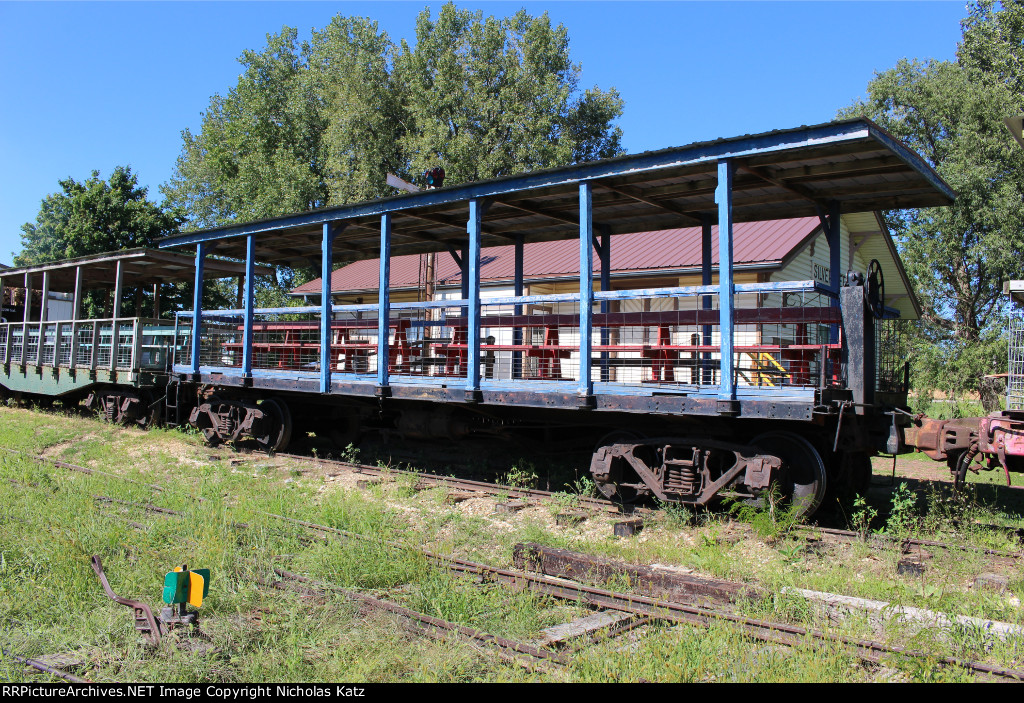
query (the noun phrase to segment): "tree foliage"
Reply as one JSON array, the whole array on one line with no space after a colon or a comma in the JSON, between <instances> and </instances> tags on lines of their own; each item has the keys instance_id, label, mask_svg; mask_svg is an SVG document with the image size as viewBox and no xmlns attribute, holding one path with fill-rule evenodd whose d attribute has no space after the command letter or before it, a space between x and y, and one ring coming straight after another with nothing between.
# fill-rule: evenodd
<instances>
[{"instance_id":1,"label":"tree foliage","mask_svg":"<svg viewBox=\"0 0 1024 703\"><path fill-rule=\"evenodd\" d=\"M841 115L863 114L869 116L920 153L958 194L952 207L892 212L887 218L924 308L924 322L920 330L915 377L926 385L954 391L981 390L988 409L998 402L984 377L1005 368L1005 303L1001 285L1009 278L1020 278L1024 270L1024 150L1012 139L1002 120L1024 111L1022 51L1024 34L1024 5L1016 1L997 7L990 1L974 3L962 24L963 36L955 62L902 60L893 68L877 74L868 86L868 98L844 110Z\"/></svg>"},{"instance_id":2,"label":"tree foliage","mask_svg":"<svg viewBox=\"0 0 1024 703\"><path fill-rule=\"evenodd\" d=\"M182 220L173 212L164 210L147 199L147 189L138 185L137 177L128 166L115 168L108 181L101 179L99 171L93 171L90 178L81 183L70 177L59 182L62 191L47 196L43 201L35 222L22 225L22 251L13 259L16 265L23 266L135 247L149 246L157 239L177 230Z\"/></svg>"},{"instance_id":3,"label":"tree foliage","mask_svg":"<svg viewBox=\"0 0 1024 703\"><path fill-rule=\"evenodd\" d=\"M371 19L338 16L300 46L295 29L285 28L260 52L248 51L239 59L245 70L226 96L214 95L197 135L186 129L175 173L163 190L169 201L188 213L190 227L205 227L391 195L384 178L389 171L411 180L429 167L444 166L449 183L466 182L620 154L621 131L613 124L623 107L616 90L579 90L580 66L570 61L567 30L552 26L546 14L535 18L523 11L499 20L447 4L434 20L428 8L418 17L414 44L393 42Z\"/></svg>"}]
</instances>

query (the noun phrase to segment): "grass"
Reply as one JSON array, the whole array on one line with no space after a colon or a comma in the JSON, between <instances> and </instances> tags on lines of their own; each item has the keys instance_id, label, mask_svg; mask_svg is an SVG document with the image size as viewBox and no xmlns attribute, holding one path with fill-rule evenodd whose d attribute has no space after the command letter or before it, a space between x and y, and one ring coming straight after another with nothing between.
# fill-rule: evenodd
<instances>
[{"instance_id":1,"label":"grass","mask_svg":"<svg viewBox=\"0 0 1024 703\"><path fill-rule=\"evenodd\" d=\"M564 671L534 674L458 640L432 641L410 633L391 615L361 612L338 594L314 599L259 586L275 566L391 600L424 613L520 641L536 639L542 629L590 612L586 607L456 576L429 563L414 549L395 548L391 541L506 566L515 543L529 541L640 563L676 565L704 574L753 583L773 594L790 585L1024 624L1024 617L1009 597L1024 598L1024 581L1013 571L1009 595L966 587L992 565L978 554L936 552L927 562L925 579L896 578L896 562L903 556L894 548L874 550L864 543L815 548L758 514L738 516L668 507L634 539L613 538L610 516L592 516L572 528L555 527L554 513L574 507L593 487L581 481L545 505L502 516L492 514L494 499L478 498L447 506L440 490L416 491L414 481L400 478L362 490L287 459L209 451L197 437L170 431L139 432L72 414L46 414L0 407L0 446L48 455L166 488L159 492L109 477L65 471L16 454L0 453L0 644L24 657L73 651L87 663L79 673L100 680L196 682L269 681L815 681L956 679L961 674L912 661L894 661L881 668L866 668L843 649L815 644L791 649L752 642L719 623L706 631L658 625L633 640L618 639L583 648ZM983 486L957 500L907 480L894 507L891 492L872 490L861 507L877 511L867 530L896 529L923 536L955 536L972 544L1009 546L1005 535L975 526L978 521L1024 524L1003 491L989 501ZM212 569L212 584L200 617L217 653L197 656L171 646L152 652L141 646L128 610L106 598L88 564L91 554L100 554L114 591L158 606L163 573L183 563ZM950 641L923 641L931 649L1013 666L1020 656L1019 642L988 646L966 631ZM820 627L829 625L801 600L776 595L741 608L752 616ZM305 529L266 517L269 511L372 537L312 539ZM95 502L94 494L181 510L182 515L160 515L122 504ZM851 636L876 637L867 622L854 619L840 627ZM0 661L0 679L36 679L9 661ZM523 464L517 480L528 481L540 471ZM916 643L898 630L885 635L896 642Z\"/></svg>"}]
</instances>

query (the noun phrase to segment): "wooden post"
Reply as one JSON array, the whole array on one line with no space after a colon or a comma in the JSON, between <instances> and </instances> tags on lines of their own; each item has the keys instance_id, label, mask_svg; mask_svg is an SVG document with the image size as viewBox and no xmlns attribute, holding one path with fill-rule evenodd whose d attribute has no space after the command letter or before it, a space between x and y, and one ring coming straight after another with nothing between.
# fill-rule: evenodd
<instances>
[{"instance_id":1,"label":"wooden post","mask_svg":"<svg viewBox=\"0 0 1024 703\"><path fill-rule=\"evenodd\" d=\"M701 217L702 229L702 285L708 286L712 285L712 218L708 214ZM703 352L702 357L701 372L699 383L705 385L714 383L714 371L712 367L710 352ZM711 325L702 325L702 345L710 347L712 340L712 332ZM702 297L702 309L711 310L713 306L712 296L708 295Z\"/></svg>"},{"instance_id":2,"label":"wooden post","mask_svg":"<svg viewBox=\"0 0 1024 703\"><path fill-rule=\"evenodd\" d=\"M31 276L27 271L25 274L25 298L23 308L22 333L22 338L21 359L19 360L23 369L27 362L28 352L28 322L30 317L31 297Z\"/></svg>"},{"instance_id":3,"label":"wooden post","mask_svg":"<svg viewBox=\"0 0 1024 703\"><path fill-rule=\"evenodd\" d=\"M200 353L201 347L200 343L204 270L204 259L209 246L201 243L196 245L194 291L193 302L192 337L190 341L192 373L198 377L200 370Z\"/></svg>"},{"instance_id":4,"label":"wooden post","mask_svg":"<svg viewBox=\"0 0 1024 703\"><path fill-rule=\"evenodd\" d=\"M119 330L118 319L121 314L121 299L123 295L123 273L122 260L116 261L115 278L115 284L113 296L111 316L112 321L111 336L111 350L110 367L111 371L116 371L117 367L117 359L119 336Z\"/></svg>"},{"instance_id":5,"label":"wooden post","mask_svg":"<svg viewBox=\"0 0 1024 703\"><path fill-rule=\"evenodd\" d=\"M331 275L333 271L333 242L336 235L343 229L345 225L337 226L329 222L323 224L322 240L321 301L320 367L320 393L330 393L332 364L331 358L333 307L331 293Z\"/></svg>"},{"instance_id":6,"label":"wooden post","mask_svg":"<svg viewBox=\"0 0 1024 703\"><path fill-rule=\"evenodd\" d=\"M0 320L4 325L4 340L2 357L0 357L0 363L7 364L9 361L11 337L11 333L10 320L7 320L3 313L3 306L5 288L3 278L0 276Z\"/></svg>"},{"instance_id":7,"label":"wooden post","mask_svg":"<svg viewBox=\"0 0 1024 703\"><path fill-rule=\"evenodd\" d=\"M82 297L82 275L81 266L75 268L75 283L71 319L72 319L71 332L71 338L69 354L69 368L75 369L79 346L78 322L81 313Z\"/></svg>"},{"instance_id":8,"label":"wooden post","mask_svg":"<svg viewBox=\"0 0 1024 703\"><path fill-rule=\"evenodd\" d=\"M44 271L41 295L41 300L39 320L39 335L37 351L36 363L39 367L43 366L44 359L45 339L45 328L48 316L48 304L50 276L49 271Z\"/></svg>"},{"instance_id":9,"label":"wooden post","mask_svg":"<svg viewBox=\"0 0 1024 703\"><path fill-rule=\"evenodd\" d=\"M524 237L523 233L518 233L515 238L514 255L514 296L523 296L524 288ZM522 378L523 372L523 351L514 351L512 362L512 379ZM513 327L513 345L523 345L523 327ZM518 317L523 314L523 305L515 305L513 314Z\"/></svg>"},{"instance_id":10,"label":"wooden post","mask_svg":"<svg viewBox=\"0 0 1024 703\"><path fill-rule=\"evenodd\" d=\"M611 269L610 235L607 226L601 226L601 246L599 251L601 264L600 291L611 291L610 279ZM610 356L608 351L602 351L600 355L601 362L600 377L601 381L608 382L611 377L609 360ZM610 345L610 329L606 326L602 326L600 344L606 347ZM609 301L601 301L600 310L601 314L606 314L610 311Z\"/></svg>"}]
</instances>

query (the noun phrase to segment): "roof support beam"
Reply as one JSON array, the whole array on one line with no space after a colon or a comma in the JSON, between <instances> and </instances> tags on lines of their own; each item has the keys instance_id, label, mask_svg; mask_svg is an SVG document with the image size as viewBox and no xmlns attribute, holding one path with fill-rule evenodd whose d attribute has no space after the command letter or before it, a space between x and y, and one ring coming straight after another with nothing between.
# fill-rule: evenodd
<instances>
[{"instance_id":1,"label":"roof support beam","mask_svg":"<svg viewBox=\"0 0 1024 703\"><path fill-rule=\"evenodd\" d=\"M516 235L514 247L514 296L519 297L524 294L523 280L524 276L524 259L525 237L521 233ZM522 377L522 365L523 351L513 351L512 378L517 379ZM523 327L514 327L512 331L513 345L517 346L523 344ZM514 315L518 317L523 314L523 305L514 305Z\"/></svg>"},{"instance_id":2,"label":"roof support beam","mask_svg":"<svg viewBox=\"0 0 1024 703\"><path fill-rule=\"evenodd\" d=\"M600 288L602 292L611 290L610 276L611 272L611 254L610 247L611 243L610 234L606 226L596 227L600 233L600 245L597 249L601 263ZM601 351L601 362L600 378L602 382L610 382L610 354L606 351ZM600 333L601 337L600 344L606 348L610 344L610 330L607 326L603 326ZM600 304L600 311L603 315L610 311L610 301L602 300Z\"/></svg>"},{"instance_id":3,"label":"roof support beam","mask_svg":"<svg viewBox=\"0 0 1024 703\"><path fill-rule=\"evenodd\" d=\"M669 204L661 202L637 193L633 190L611 185L603 182L599 182L596 184L606 189L637 201L676 214L693 223L698 224L701 222L701 214L688 212Z\"/></svg>"},{"instance_id":4,"label":"roof support beam","mask_svg":"<svg viewBox=\"0 0 1024 703\"><path fill-rule=\"evenodd\" d=\"M195 273L193 299L192 333L190 342L191 352L191 370L197 380L199 379L200 367L200 342L202 310L202 304L205 256L210 248L208 244L200 243L196 245L195 262Z\"/></svg>"},{"instance_id":5,"label":"roof support beam","mask_svg":"<svg viewBox=\"0 0 1024 703\"><path fill-rule=\"evenodd\" d=\"M47 313L50 284L50 271L43 271L43 279L41 295L41 306L39 320L39 335L37 351L36 363L38 367L43 366L45 342L45 323L47 320ZM113 346L112 357L116 351L116 326ZM55 342L55 363L56 361L56 349L59 342L59 338Z\"/></svg>"},{"instance_id":6,"label":"roof support beam","mask_svg":"<svg viewBox=\"0 0 1024 703\"><path fill-rule=\"evenodd\" d=\"M802 197L820 206L824 206L824 201L806 187L795 184L791 184L782 179L776 177L769 173L766 169L748 165L740 164L740 168L749 173L763 180Z\"/></svg>"},{"instance_id":7,"label":"roof support beam","mask_svg":"<svg viewBox=\"0 0 1024 703\"><path fill-rule=\"evenodd\" d=\"M593 291L593 244L592 197L593 185L587 181L579 183L579 240L580 266L579 283L580 287L579 358L579 368L578 391L581 407L589 408L593 400L592 357Z\"/></svg>"},{"instance_id":8,"label":"roof support beam","mask_svg":"<svg viewBox=\"0 0 1024 703\"><path fill-rule=\"evenodd\" d=\"M701 251L702 255L701 274L702 285L707 286L712 285L712 215L705 215L701 222ZM711 365L711 352L703 352L700 373L700 383L707 385L714 383L714 370ZM704 325L701 331L702 335L702 344L709 347L712 342L712 334L711 325ZM706 294L702 299L702 309L711 310L713 306L712 296Z\"/></svg>"},{"instance_id":9,"label":"roof support beam","mask_svg":"<svg viewBox=\"0 0 1024 703\"><path fill-rule=\"evenodd\" d=\"M527 213L552 219L575 226L579 226L580 222L578 219L529 204L523 204L529 201L518 201L514 202L505 200L495 201L496 204L519 210Z\"/></svg>"}]
</instances>

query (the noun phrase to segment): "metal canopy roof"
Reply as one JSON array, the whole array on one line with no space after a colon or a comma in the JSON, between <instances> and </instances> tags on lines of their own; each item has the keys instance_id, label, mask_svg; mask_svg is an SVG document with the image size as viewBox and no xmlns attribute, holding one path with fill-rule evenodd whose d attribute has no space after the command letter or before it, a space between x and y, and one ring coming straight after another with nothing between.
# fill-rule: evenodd
<instances>
[{"instance_id":1,"label":"metal canopy roof","mask_svg":"<svg viewBox=\"0 0 1024 703\"><path fill-rule=\"evenodd\" d=\"M316 265L320 262L322 225L330 221L346 227L334 238L334 256L338 261L374 258L379 255L380 215L392 212L392 256L460 248L467 237L468 198L482 198L490 204L483 217L482 247L506 245L522 234L527 242L578 238L579 182L592 182L594 231L614 234L694 226L705 216L717 223L717 161L730 158L737 166L733 195L734 222L813 216L828 211L828 202L838 202L843 213L949 205L956 194L920 157L867 118L857 119L707 142L467 184L171 236L158 242L161 248L217 242L214 254L239 258L245 257L245 235L256 234L256 260L292 265Z\"/></svg>"},{"instance_id":2,"label":"metal canopy roof","mask_svg":"<svg viewBox=\"0 0 1024 703\"><path fill-rule=\"evenodd\" d=\"M81 267L83 287L114 287L117 261L122 262L122 278L128 286L194 280L195 261L193 256L181 253L143 248L133 249L87 256L56 262L0 270L0 279L6 286L19 287L24 285L24 277L26 273L36 277L33 282L37 288L41 288L41 273L50 272L50 291L74 291L76 269ZM244 263L208 258L204 265L204 277L209 279L244 276ZM259 275L272 275L274 271L272 267L261 266L255 271Z\"/></svg>"},{"instance_id":3,"label":"metal canopy roof","mask_svg":"<svg viewBox=\"0 0 1024 703\"><path fill-rule=\"evenodd\" d=\"M1010 295L1012 300L1022 304L1024 304L1024 280L1012 280L1004 283L1004 292Z\"/></svg>"}]
</instances>

